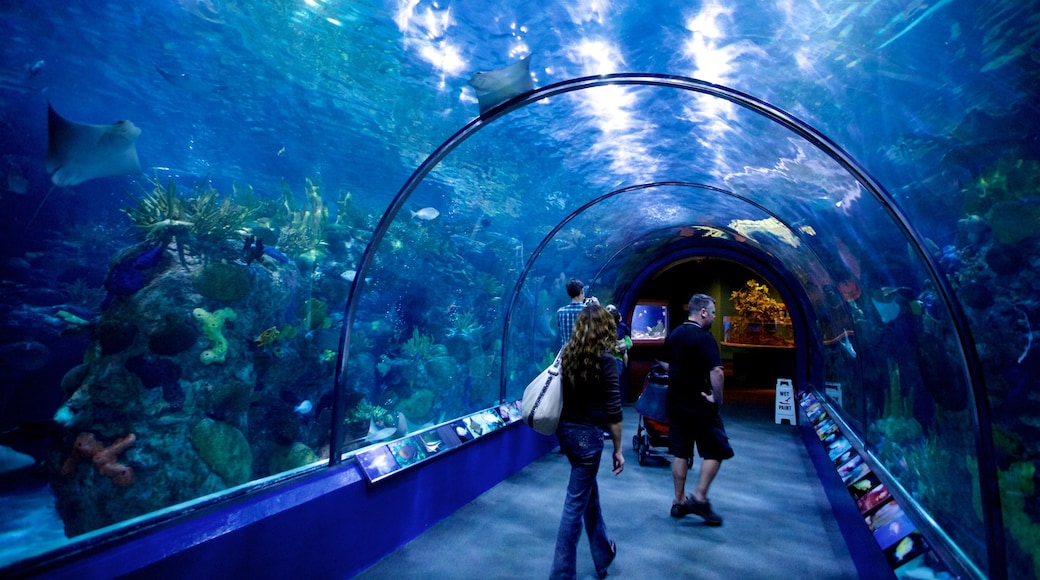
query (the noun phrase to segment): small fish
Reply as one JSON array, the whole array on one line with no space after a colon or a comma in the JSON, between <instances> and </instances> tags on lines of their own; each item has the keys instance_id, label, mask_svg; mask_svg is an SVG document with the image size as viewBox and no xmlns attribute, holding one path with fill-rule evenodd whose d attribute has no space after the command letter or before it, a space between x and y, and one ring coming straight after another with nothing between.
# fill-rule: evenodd
<instances>
[{"instance_id":1,"label":"small fish","mask_svg":"<svg viewBox=\"0 0 1040 580\"><path fill-rule=\"evenodd\" d=\"M280 332L277 327L273 326L260 333L260 334L254 341L257 347L264 347L269 345L280 337Z\"/></svg>"},{"instance_id":2,"label":"small fish","mask_svg":"<svg viewBox=\"0 0 1040 580\"><path fill-rule=\"evenodd\" d=\"M294 408L294 412L301 416L309 414L313 408L313 404L308 400L304 400Z\"/></svg>"},{"instance_id":3,"label":"small fish","mask_svg":"<svg viewBox=\"0 0 1040 580\"><path fill-rule=\"evenodd\" d=\"M899 542L894 552L897 562L903 560L913 549L914 545L914 541L912 537L908 536Z\"/></svg>"},{"instance_id":4,"label":"small fish","mask_svg":"<svg viewBox=\"0 0 1040 580\"><path fill-rule=\"evenodd\" d=\"M861 491L869 491L872 486L872 482L868 479L864 479L857 482L852 486Z\"/></svg>"},{"instance_id":5,"label":"small fish","mask_svg":"<svg viewBox=\"0 0 1040 580\"><path fill-rule=\"evenodd\" d=\"M347 281L352 282L355 280L356 274L356 270L346 270L340 274L340 278Z\"/></svg>"},{"instance_id":6,"label":"small fish","mask_svg":"<svg viewBox=\"0 0 1040 580\"><path fill-rule=\"evenodd\" d=\"M277 153L278 156L284 156L286 151L286 147L284 146L282 146Z\"/></svg>"},{"instance_id":7,"label":"small fish","mask_svg":"<svg viewBox=\"0 0 1040 580\"><path fill-rule=\"evenodd\" d=\"M36 61L30 65L27 65L26 69L30 77L34 77L40 73L44 68L46 64L44 60L41 59Z\"/></svg>"},{"instance_id":8,"label":"small fish","mask_svg":"<svg viewBox=\"0 0 1040 580\"><path fill-rule=\"evenodd\" d=\"M440 212L436 209L432 207L427 207L416 211L412 211L410 216L414 219L418 219L428 221L435 219L440 215Z\"/></svg>"}]
</instances>

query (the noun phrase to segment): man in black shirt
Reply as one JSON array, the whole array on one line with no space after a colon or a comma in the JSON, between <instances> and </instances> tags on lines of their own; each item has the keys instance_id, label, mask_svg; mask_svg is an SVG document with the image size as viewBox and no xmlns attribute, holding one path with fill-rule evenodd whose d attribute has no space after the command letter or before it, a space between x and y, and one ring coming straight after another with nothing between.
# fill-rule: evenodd
<instances>
[{"instance_id":1,"label":"man in black shirt","mask_svg":"<svg viewBox=\"0 0 1040 580\"><path fill-rule=\"evenodd\" d=\"M719 526L723 519L713 511L707 497L708 490L723 461L734 456L719 411L723 396L724 373L718 344L709 330L716 314L715 299L703 294L695 294L689 300L689 319L669 334L665 343L665 356L669 366L669 387L667 393L667 403L669 418L669 451L673 456L672 469L675 498L670 512L672 517L679 518L691 513L702 517L708 525ZM684 490L694 444L702 460L699 478L693 493L687 496Z\"/></svg>"}]
</instances>

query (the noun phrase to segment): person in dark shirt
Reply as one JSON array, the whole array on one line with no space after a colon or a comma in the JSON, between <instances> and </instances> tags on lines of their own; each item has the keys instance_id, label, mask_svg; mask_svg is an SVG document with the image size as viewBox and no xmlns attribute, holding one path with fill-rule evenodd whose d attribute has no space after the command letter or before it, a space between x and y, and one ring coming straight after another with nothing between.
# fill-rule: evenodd
<instances>
[{"instance_id":1,"label":"person in dark shirt","mask_svg":"<svg viewBox=\"0 0 1040 580\"><path fill-rule=\"evenodd\" d=\"M564 347L561 360L563 407L557 433L561 448L571 464L571 469L566 498L557 537L550 579L572 579L576 577L576 552L584 521L597 577L603 578L616 555L616 544L609 539L602 515L596 479L604 447L604 431L609 432L613 447L612 465L615 476L623 472L624 460L622 452L622 412L616 363L613 353L617 343L614 317L599 305L591 304L578 313L571 338Z\"/></svg>"},{"instance_id":2,"label":"person in dark shirt","mask_svg":"<svg viewBox=\"0 0 1040 580\"><path fill-rule=\"evenodd\" d=\"M670 332L665 341L665 354L668 365L669 383L667 402L669 421L669 452L673 455L672 466L673 483L675 496L670 513L672 517L680 518L691 513L702 517L708 525L719 526L723 519L713 511L707 496L709 488L719 470L722 461L734 456L719 410L723 397L724 372L718 344L709 330L716 314L715 299L703 294L695 294L690 298L688 320ZM693 493L685 496L685 484L695 445L702 460L698 482Z\"/></svg>"}]
</instances>

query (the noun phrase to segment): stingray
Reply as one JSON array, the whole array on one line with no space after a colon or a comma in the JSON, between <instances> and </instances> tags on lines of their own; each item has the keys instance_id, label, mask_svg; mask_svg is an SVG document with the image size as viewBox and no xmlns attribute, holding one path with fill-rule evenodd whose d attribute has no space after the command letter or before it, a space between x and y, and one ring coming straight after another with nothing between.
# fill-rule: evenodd
<instances>
[{"instance_id":1,"label":"stingray","mask_svg":"<svg viewBox=\"0 0 1040 580\"><path fill-rule=\"evenodd\" d=\"M61 117L48 103L48 141L47 170L55 186L74 186L91 179L119 175L141 173L135 144L142 131L129 121L121 121L108 125L92 125L73 122Z\"/></svg>"},{"instance_id":2,"label":"stingray","mask_svg":"<svg viewBox=\"0 0 1040 580\"><path fill-rule=\"evenodd\" d=\"M475 73L468 82L475 90L478 99L480 114L483 114L493 107L516 96L533 90L533 82L529 70L530 54L518 62L503 68L491 71Z\"/></svg>"},{"instance_id":3,"label":"stingray","mask_svg":"<svg viewBox=\"0 0 1040 580\"><path fill-rule=\"evenodd\" d=\"M73 122L62 117L48 104L48 147L46 168L54 185L43 198L26 227L32 223L55 187L71 187L92 179L119 175L141 173L135 142L142 131L129 121L120 121L107 125L93 125Z\"/></svg>"}]
</instances>

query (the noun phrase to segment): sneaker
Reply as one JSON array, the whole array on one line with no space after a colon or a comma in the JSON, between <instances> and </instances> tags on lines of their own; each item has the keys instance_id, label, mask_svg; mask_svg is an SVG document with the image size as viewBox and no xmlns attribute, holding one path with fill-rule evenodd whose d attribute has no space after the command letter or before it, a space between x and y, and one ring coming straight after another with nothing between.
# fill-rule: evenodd
<instances>
[{"instance_id":1,"label":"sneaker","mask_svg":"<svg viewBox=\"0 0 1040 580\"><path fill-rule=\"evenodd\" d=\"M606 564L602 570L596 570L596 577L601 580L607 577L608 573L607 569L612 563L615 559L617 554L617 549L616 545L614 541L610 541L610 556Z\"/></svg>"},{"instance_id":2,"label":"sneaker","mask_svg":"<svg viewBox=\"0 0 1040 580\"><path fill-rule=\"evenodd\" d=\"M687 495L685 501L681 503L673 503L670 512L671 517L676 518L681 518L693 512L692 508L694 504L694 500L691 495Z\"/></svg>"},{"instance_id":3,"label":"sneaker","mask_svg":"<svg viewBox=\"0 0 1040 580\"><path fill-rule=\"evenodd\" d=\"M704 519L706 524L710 526L718 526L722 525L722 518L712 510L711 506L709 501L700 502L696 500L691 496L688 496L687 499L690 504L688 513L692 513L699 516Z\"/></svg>"}]
</instances>

